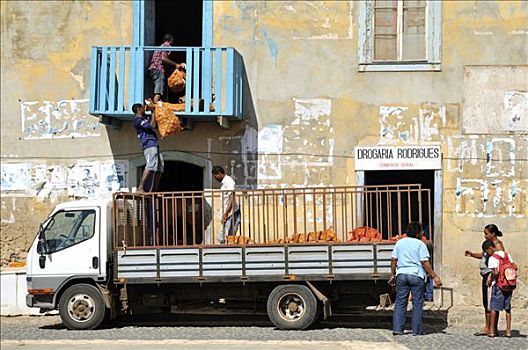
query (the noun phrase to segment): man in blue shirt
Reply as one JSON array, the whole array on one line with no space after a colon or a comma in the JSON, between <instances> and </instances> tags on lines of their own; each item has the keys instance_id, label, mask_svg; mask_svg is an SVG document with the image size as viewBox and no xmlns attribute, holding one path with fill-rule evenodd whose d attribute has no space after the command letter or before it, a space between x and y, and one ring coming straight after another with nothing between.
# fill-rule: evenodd
<instances>
[{"instance_id":1,"label":"man in blue shirt","mask_svg":"<svg viewBox=\"0 0 528 350\"><path fill-rule=\"evenodd\" d=\"M131 109L135 115L134 126L135 129L143 150L146 162L145 168L141 179L137 189L138 192L144 192L144 185L147 179L152 179L148 192L158 190L159 180L164 169L164 162L159 149L159 144L156 132L155 133L156 123L154 116L153 115L150 119L144 115L144 107L140 104L134 104Z\"/></svg>"},{"instance_id":2,"label":"man in blue shirt","mask_svg":"<svg viewBox=\"0 0 528 350\"><path fill-rule=\"evenodd\" d=\"M441 286L442 282L433 270L429 260L430 257L426 245L420 240L423 233L421 224L417 222L411 222L408 227L407 232L407 237L402 239L397 242L393 250L391 260L391 270L392 276L389 282L392 286L396 286L396 295L395 306L393 316L393 335L402 335L405 322L409 291L412 295L412 329L413 335L422 335L423 301L425 287L426 273L430 275L433 279L436 286Z\"/></svg>"}]
</instances>

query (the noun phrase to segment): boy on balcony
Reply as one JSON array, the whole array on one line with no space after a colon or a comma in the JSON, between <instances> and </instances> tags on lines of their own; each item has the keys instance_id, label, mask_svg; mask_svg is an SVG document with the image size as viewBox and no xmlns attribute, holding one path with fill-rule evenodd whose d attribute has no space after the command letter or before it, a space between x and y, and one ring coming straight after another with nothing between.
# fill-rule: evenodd
<instances>
[{"instance_id":1,"label":"boy on balcony","mask_svg":"<svg viewBox=\"0 0 528 350\"><path fill-rule=\"evenodd\" d=\"M178 64L171 60L169 58L170 51L155 51L152 57L150 64L148 68L149 75L154 85L154 93L153 106L155 106L164 94L166 89L165 79L165 73L164 64L171 65L177 68L183 64ZM173 35L169 33L164 35L164 41L161 47L169 47L173 45L174 39Z\"/></svg>"}]
</instances>

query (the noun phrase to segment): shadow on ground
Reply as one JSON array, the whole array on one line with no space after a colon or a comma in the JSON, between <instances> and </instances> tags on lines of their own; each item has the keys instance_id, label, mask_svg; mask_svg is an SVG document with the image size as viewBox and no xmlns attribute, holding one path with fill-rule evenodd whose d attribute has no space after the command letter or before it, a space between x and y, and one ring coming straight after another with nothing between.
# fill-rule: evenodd
<instances>
[{"instance_id":1,"label":"shadow on ground","mask_svg":"<svg viewBox=\"0 0 528 350\"><path fill-rule=\"evenodd\" d=\"M234 327L238 326L270 328L275 326L270 321L266 314L213 314L185 314L154 314L122 317L116 320L110 321L103 325L102 329L115 329L133 326L138 327ZM333 316L327 320L321 320L314 325L312 329L358 328L379 329L385 329L390 330L392 323L392 311L368 311L364 310L346 314ZM424 312L424 328L427 333L443 333L447 327L447 311L433 311L429 310ZM56 330L65 329L61 322L55 324L42 326L40 329L54 329ZM411 327L409 313L407 328ZM516 335L520 336L519 331Z\"/></svg>"}]
</instances>

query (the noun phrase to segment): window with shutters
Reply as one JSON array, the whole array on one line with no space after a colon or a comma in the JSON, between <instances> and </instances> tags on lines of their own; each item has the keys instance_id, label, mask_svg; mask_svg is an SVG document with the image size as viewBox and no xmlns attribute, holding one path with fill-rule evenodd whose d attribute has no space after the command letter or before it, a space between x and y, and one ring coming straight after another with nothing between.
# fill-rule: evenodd
<instances>
[{"instance_id":1,"label":"window with shutters","mask_svg":"<svg viewBox=\"0 0 528 350\"><path fill-rule=\"evenodd\" d=\"M413 0L369 0L359 2L359 71L432 71L441 70L440 60L441 48L441 13L442 5L440 1Z\"/></svg>"}]
</instances>

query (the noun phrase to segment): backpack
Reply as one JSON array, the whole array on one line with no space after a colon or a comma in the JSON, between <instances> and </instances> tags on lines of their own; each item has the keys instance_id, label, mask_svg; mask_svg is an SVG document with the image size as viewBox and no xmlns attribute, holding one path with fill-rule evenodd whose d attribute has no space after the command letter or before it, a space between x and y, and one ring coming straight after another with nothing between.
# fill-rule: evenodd
<instances>
[{"instance_id":1,"label":"backpack","mask_svg":"<svg viewBox=\"0 0 528 350\"><path fill-rule=\"evenodd\" d=\"M509 256L505 251L505 256L504 258L497 254L493 254L493 258L494 257L499 260L499 266L498 268L499 272L497 280L497 284L502 291L513 291L516 287L517 272L513 263L509 260Z\"/></svg>"}]
</instances>

